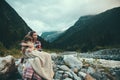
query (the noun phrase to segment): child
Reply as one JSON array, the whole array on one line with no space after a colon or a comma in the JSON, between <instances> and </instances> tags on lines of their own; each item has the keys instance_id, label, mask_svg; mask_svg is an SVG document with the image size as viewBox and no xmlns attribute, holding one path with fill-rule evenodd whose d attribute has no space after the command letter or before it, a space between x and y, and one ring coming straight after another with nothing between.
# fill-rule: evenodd
<instances>
[{"instance_id":1,"label":"child","mask_svg":"<svg viewBox=\"0 0 120 80\"><path fill-rule=\"evenodd\" d=\"M28 45L24 46L26 45L22 46L22 53L24 54L32 51L35 50L33 41L32 37L27 35L28 36L25 36L22 42L26 43Z\"/></svg>"}]
</instances>

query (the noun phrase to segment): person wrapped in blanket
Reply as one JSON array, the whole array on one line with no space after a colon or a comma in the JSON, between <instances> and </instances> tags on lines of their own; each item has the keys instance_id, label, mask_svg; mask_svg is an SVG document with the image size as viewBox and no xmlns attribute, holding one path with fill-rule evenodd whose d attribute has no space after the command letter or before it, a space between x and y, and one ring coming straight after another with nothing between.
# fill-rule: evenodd
<instances>
[{"instance_id":1,"label":"person wrapped in blanket","mask_svg":"<svg viewBox=\"0 0 120 80\"><path fill-rule=\"evenodd\" d=\"M22 76L24 80L42 80L42 78L38 74L35 73L31 65L30 65L30 63L27 61L26 62L24 66L25 66L23 70L23 73ZM34 47L33 38L31 36L27 35L24 38L22 42L26 44L29 44L25 46L22 46L21 50L22 49L22 53L23 53L24 57L23 57L21 62L23 62L23 59L28 57L27 56L29 56L28 54L32 51L37 49ZM30 45L30 46L29 45ZM26 59L27 60L27 59Z\"/></svg>"},{"instance_id":2,"label":"person wrapped in blanket","mask_svg":"<svg viewBox=\"0 0 120 80\"><path fill-rule=\"evenodd\" d=\"M22 52L24 55L24 59L26 60L22 61L24 60L21 61L26 63L25 64L25 68L23 70L23 79L26 80L52 80L54 75L52 64L52 62L51 55L46 52L42 51L41 50L41 44L35 39L37 38L36 35L37 37L36 31L34 35L30 33L24 37L24 39L21 44L22 46ZM31 35L33 36L35 37L31 37ZM37 45L38 44L40 45Z\"/></svg>"}]
</instances>

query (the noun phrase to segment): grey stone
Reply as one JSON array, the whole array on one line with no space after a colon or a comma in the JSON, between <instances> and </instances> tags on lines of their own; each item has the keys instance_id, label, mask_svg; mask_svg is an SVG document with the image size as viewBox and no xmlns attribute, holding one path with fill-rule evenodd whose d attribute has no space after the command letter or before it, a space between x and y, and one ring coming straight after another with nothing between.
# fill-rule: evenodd
<instances>
[{"instance_id":1,"label":"grey stone","mask_svg":"<svg viewBox=\"0 0 120 80\"><path fill-rule=\"evenodd\" d=\"M58 67L61 68L59 69L66 71L70 71L70 70L66 65L62 65Z\"/></svg>"},{"instance_id":2,"label":"grey stone","mask_svg":"<svg viewBox=\"0 0 120 80\"><path fill-rule=\"evenodd\" d=\"M7 55L9 56L4 57L0 57L0 80L3 79L1 80L6 80L7 79L11 76L13 76L17 69L15 65L15 60L13 56Z\"/></svg>"},{"instance_id":3,"label":"grey stone","mask_svg":"<svg viewBox=\"0 0 120 80\"><path fill-rule=\"evenodd\" d=\"M65 64L69 66L71 68L77 68L78 70L81 69L83 65L81 61L79 61L76 57L70 56L69 56L65 58L64 59Z\"/></svg>"},{"instance_id":4,"label":"grey stone","mask_svg":"<svg viewBox=\"0 0 120 80\"><path fill-rule=\"evenodd\" d=\"M65 80L74 80L70 78L64 78L66 79L62 79Z\"/></svg>"},{"instance_id":5,"label":"grey stone","mask_svg":"<svg viewBox=\"0 0 120 80\"><path fill-rule=\"evenodd\" d=\"M91 67L88 67L87 72L87 73L91 74L90 73L92 74L95 73L95 69Z\"/></svg>"}]
</instances>

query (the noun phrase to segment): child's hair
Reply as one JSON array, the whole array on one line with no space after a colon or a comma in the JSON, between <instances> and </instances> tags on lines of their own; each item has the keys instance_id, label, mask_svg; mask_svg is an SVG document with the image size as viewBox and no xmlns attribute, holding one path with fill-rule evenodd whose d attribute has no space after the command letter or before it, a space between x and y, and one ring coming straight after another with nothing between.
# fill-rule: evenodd
<instances>
[{"instance_id":1,"label":"child's hair","mask_svg":"<svg viewBox=\"0 0 120 80\"><path fill-rule=\"evenodd\" d=\"M22 41L22 42L26 43L30 41L30 42L34 40L33 39L31 36L27 35L26 35ZM21 48L23 54L24 52L25 54L25 50L30 46L25 46Z\"/></svg>"},{"instance_id":2,"label":"child's hair","mask_svg":"<svg viewBox=\"0 0 120 80\"><path fill-rule=\"evenodd\" d=\"M29 41L33 41L33 38L30 36L26 35L23 40L24 43L25 41L25 43Z\"/></svg>"}]
</instances>

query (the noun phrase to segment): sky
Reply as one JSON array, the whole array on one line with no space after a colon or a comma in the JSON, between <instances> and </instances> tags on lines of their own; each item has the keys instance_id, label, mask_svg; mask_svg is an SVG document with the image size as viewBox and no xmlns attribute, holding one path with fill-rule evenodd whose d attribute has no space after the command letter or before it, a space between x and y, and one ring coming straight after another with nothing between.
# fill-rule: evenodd
<instances>
[{"instance_id":1,"label":"sky","mask_svg":"<svg viewBox=\"0 0 120 80\"><path fill-rule=\"evenodd\" d=\"M63 31L67 29L73 25L81 16L90 15L98 14L112 8L116 7L120 7L120 0L6 0L10 6L12 6L16 11L22 18L27 24L30 28L37 32L39 35L43 32L54 31Z\"/></svg>"}]
</instances>

